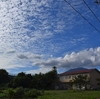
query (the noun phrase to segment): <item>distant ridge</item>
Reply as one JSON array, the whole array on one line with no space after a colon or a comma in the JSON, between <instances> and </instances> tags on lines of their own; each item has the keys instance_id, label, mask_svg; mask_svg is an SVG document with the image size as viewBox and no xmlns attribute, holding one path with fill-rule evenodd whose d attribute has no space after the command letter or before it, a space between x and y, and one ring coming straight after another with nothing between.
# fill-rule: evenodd
<instances>
[{"instance_id":1,"label":"distant ridge","mask_svg":"<svg viewBox=\"0 0 100 99\"><path fill-rule=\"evenodd\" d=\"M61 75L71 75L84 73L88 73L94 70L96 70L100 73L97 69L89 69L81 67L82 68L79 68L71 69L65 72L60 74Z\"/></svg>"},{"instance_id":2,"label":"distant ridge","mask_svg":"<svg viewBox=\"0 0 100 99\"><path fill-rule=\"evenodd\" d=\"M74 72L82 70L89 70L86 68L80 67L82 68L77 68L68 70L67 72Z\"/></svg>"}]
</instances>

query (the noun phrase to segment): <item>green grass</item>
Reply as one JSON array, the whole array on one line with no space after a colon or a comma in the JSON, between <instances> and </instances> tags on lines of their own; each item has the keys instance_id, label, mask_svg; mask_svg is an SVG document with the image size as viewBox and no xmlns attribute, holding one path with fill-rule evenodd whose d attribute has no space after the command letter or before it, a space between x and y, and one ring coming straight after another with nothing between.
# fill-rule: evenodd
<instances>
[{"instance_id":1,"label":"green grass","mask_svg":"<svg viewBox=\"0 0 100 99\"><path fill-rule=\"evenodd\" d=\"M45 92L41 95L38 95L38 98L32 98L34 97L29 98L31 97L26 97L25 99L27 98L28 99L100 99L100 91L86 91L72 90L53 90L49 91L43 91ZM8 99L7 94L5 94L9 91L7 90L0 90L0 99ZM24 99L24 98L22 98L20 99Z\"/></svg>"},{"instance_id":2,"label":"green grass","mask_svg":"<svg viewBox=\"0 0 100 99\"><path fill-rule=\"evenodd\" d=\"M62 90L58 91L60 90L56 91L45 91L43 96L38 97L38 99L100 99L100 91L81 91L77 90L79 91L69 90L63 90L65 91Z\"/></svg>"}]
</instances>

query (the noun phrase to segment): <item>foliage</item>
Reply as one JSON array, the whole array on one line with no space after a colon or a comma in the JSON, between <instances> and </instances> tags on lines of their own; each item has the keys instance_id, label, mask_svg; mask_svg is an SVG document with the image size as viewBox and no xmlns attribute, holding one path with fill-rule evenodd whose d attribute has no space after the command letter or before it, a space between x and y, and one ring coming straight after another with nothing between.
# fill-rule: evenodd
<instances>
[{"instance_id":1,"label":"foliage","mask_svg":"<svg viewBox=\"0 0 100 99\"><path fill-rule=\"evenodd\" d=\"M72 88L72 87L75 82L72 80L70 80L68 84L69 84L71 88Z\"/></svg>"},{"instance_id":2,"label":"foliage","mask_svg":"<svg viewBox=\"0 0 100 99\"><path fill-rule=\"evenodd\" d=\"M100 90L100 78L98 78L96 79L98 83L97 83Z\"/></svg>"},{"instance_id":3,"label":"foliage","mask_svg":"<svg viewBox=\"0 0 100 99\"><path fill-rule=\"evenodd\" d=\"M24 95L24 91L23 87L18 87L17 89L16 87L15 94L16 98L22 98Z\"/></svg>"},{"instance_id":4,"label":"foliage","mask_svg":"<svg viewBox=\"0 0 100 99\"><path fill-rule=\"evenodd\" d=\"M32 98L33 99L41 95L42 93L42 92L35 89L27 89L27 91L25 87L25 89L21 87L17 87L19 88L13 89L11 88L7 89L3 92L2 93L1 95L0 93L0 97L3 99L3 98L10 99L31 99Z\"/></svg>"},{"instance_id":5,"label":"foliage","mask_svg":"<svg viewBox=\"0 0 100 99\"><path fill-rule=\"evenodd\" d=\"M24 88L29 88L31 81L31 79L28 74L28 77L27 74L26 74L22 72L21 73L17 73L19 74L11 81L10 80L9 86L10 84L9 88L10 87L16 88L22 86ZM31 76L31 75L30 74L30 76Z\"/></svg>"},{"instance_id":6,"label":"foliage","mask_svg":"<svg viewBox=\"0 0 100 99\"><path fill-rule=\"evenodd\" d=\"M4 92L8 98L9 99L13 99L18 98L18 99L23 97L24 93L24 89L21 87L19 87L15 89L10 88L5 90Z\"/></svg>"},{"instance_id":7,"label":"foliage","mask_svg":"<svg viewBox=\"0 0 100 99\"><path fill-rule=\"evenodd\" d=\"M15 98L15 91L14 90L10 88L11 89L7 89L6 92L6 94L8 98L9 99Z\"/></svg>"},{"instance_id":8,"label":"foliage","mask_svg":"<svg viewBox=\"0 0 100 99\"><path fill-rule=\"evenodd\" d=\"M0 99L6 98L6 94L2 91L4 90L0 90Z\"/></svg>"},{"instance_id":9,"label":"foliage","mask_svg":"<svg viewBox=\"0 0 100 99\"><path fill-rule=\"evenodd\" d=\"M37 96L41 95L40 91L39 91L35 89L31 89L33 90L29 90L29 91L25 93L25 97L28 98L34 98L32 99L39 97Z\"/></svg>"},{"instance_id":10,"label":"foliage","mask_svg":"<svg viewBox=\"0 0 100 99\"><path fill-rule=\"evenodd\" d=\"M9 76L7 71L3 69L0 69L0 84L5 83L7 83L9 80Z\"/></svg>"},{"instance_id":11,"label":"foliage","mask_svg":"<svg viewBox=\"0 0 100 99\"><path fill-rule=\"evenodd\" d=\"M58 82L58 77L56 67L54 66L52 70L44 74L41 73L33 75L33 76L30 74L26 74L23 72L18 73L17 76L10 76L10 80L8 84L7 84L9 88L15 88L19 87L28 88L32 88L41 90L44 89L55 89L55 87ZM7 79L8 75L7 77L8 73L4 70L1 70L3 74L0 75L4 75L4 74L7 76L3 76L6 78L6 80L4 78L3 83L4 81L5 80L6 82Z\"/></svg>"},{"instance_id":12,"label":"foliage","mask_svg":"<svg viewBox=\"0 0 100 99\"><path fill-rule=\"evenodd\" d=\"M50 71L45 74L39 73L40 74L35 74L33 77L31 86L32 88L41 89L55 89L55 85L57 84L58 78L57 71L55 67L54 66L53 70Z\"/></svg>"},{"instance_id":13,"label":"foliage","mask_svg":"<svg viewBox=\"0 0 100 99\"><path fill-rule=\"evenodd\" d=\"M87 76L85 75L86 76L78 75L77 78L76 76L74 80L73 78L73 84L74 84L79 87L80 91L82 89L82 85L83 86L87 87L85 86L90 82L87 80Z\"/></svg>"},{"instance_id":14,"label":"foliage","mask_svg":"<svg viewBox=\"0 0 100 99\"><path fill-rule=\"evenodd\" d=\"M54 66L52 71L47 72L45 75L45 81L46 89L55 89L56 84L59 82L57 72L56 67Z\"/></svg>"},{"instance_id":15,"label":"foliage","mask_svg":"<svg viewBox=\"0 0 100 99\"><path fill-rule=\"evenodd\" d=\"M31 87L37 89L45 89L45 75L41 73L37 74L36 73L33 77Z\"/></svg>"}]
</instances>

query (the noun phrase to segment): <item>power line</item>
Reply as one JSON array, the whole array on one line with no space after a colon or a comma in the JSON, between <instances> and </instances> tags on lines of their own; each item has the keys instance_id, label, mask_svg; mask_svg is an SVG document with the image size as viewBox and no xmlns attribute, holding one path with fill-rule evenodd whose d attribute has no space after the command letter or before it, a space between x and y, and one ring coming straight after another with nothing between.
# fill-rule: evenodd
<instances>
[{"instance_id":1,"label":"power line","mask_svg":"<svg viewBox=\"0 0 100 99\"><path fill-rule=\"evenodd\" d=\"M94 25L92 25L81 13L77 10L66 0L63 0L69 5L71 5L69 6L73 8L73 10L74 10L85 20L97 31L98 31L99 34L100 32Z\"/></svg>"},{"instance_id":2,"label":"power line","mask_svg":"<svg viewBox=\"0 0 100 99\"><path fill-rule=\"evenodd\" d=\"M83 0L83 1L88 8L92 13L99 22L100 22L100 20L98 18L89 6L86 2L85 0Z\"/></svg>"}]
</instances>

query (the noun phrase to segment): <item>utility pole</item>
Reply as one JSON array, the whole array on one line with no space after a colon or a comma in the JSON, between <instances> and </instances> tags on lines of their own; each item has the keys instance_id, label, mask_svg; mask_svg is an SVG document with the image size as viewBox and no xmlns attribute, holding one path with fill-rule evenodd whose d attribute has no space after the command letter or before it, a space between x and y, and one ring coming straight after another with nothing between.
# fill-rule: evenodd
<instances>
[{"instance_id":1,"label":"utility pole","mask_svg":"<svg viewBox=\"0 0 100 99\"><path fill-rule=\"evenodd\" d=\"M100 0L95 0L95 2L93 3L100 4Z\"/></svg>"}]
</instances>

